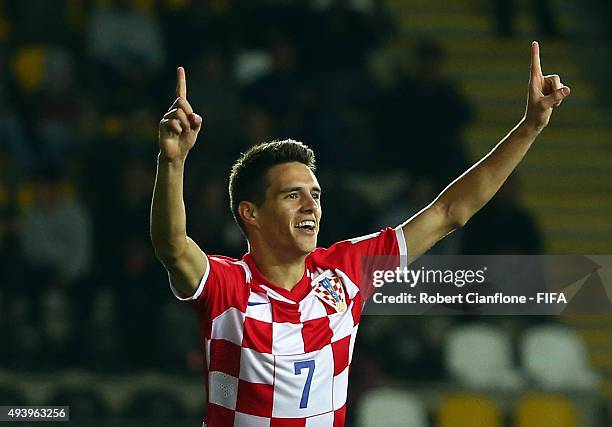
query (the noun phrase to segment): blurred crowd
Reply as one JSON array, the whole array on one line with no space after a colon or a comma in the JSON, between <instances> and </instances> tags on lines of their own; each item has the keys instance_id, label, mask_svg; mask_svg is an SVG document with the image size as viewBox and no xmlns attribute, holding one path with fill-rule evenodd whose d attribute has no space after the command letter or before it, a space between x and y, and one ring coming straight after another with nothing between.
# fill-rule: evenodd
<instances>
[{"instance_id":1,"label":"blurred crowd","mask_svg":"<svg viewBox=\"0 0 612 427\"><path fill-rule=\"evenodd\" d=\"M387 64L388 79L381 78L372 64L375 53L398 40L393 20L379 1L119 0L60 0L0 3L0 195L0 366L31 371L71 366L117 371L151 367L183 372L201 369L196 317L172 298L164 271L155 258L148 236L148 219L157 150L157 123L174 99L175 68L182 64L187 70L188 100L205 119L204 129L188 160L185 187L189 235L210 253L240 257L247 247L230 216L226 178L233 160L253 143L294 137L316 150L325 212L319 244L324 245L399 223L428 203L451 180L471 164L461 139L462 130L475 118L474 109L457 84L445 77L443 46L431 40L414 40L404 62ZM465 229L433 250L439 253L539 253L543 245L534 219L517 203L518 181L513 177L498 196ZM424 335L424 321L415 321L409 336L395 340L386 357L404 365L404 374L430 378L440 371L435 358L435 323L428 320L431 342ZM370 345L372 358L385 335L363 332L362 346ZM371 328L397 335L398 327ZM395 319L371 319L374 326ZM383 181L379 188L360 184ZM429 360L430 371L418 364ZM404 363L414 357L413 370Z\"/></svg>"}]
</instances>

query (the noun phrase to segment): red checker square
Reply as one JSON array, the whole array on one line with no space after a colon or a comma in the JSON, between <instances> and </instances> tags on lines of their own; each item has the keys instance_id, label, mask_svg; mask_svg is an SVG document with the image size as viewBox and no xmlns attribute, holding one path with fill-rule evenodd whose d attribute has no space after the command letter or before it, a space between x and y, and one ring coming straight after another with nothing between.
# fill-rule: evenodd
<instances>
[{"instance_id":1,"label":"red checker square","mask_svg":"<svg viewBox=\"0 0 612 427\"><path fill-rule=\"evenodd\" d=\"M332 343L332 347L334 362L334 376L338 375L343 372L349 363L349 350L351 334L336 342Z\"/></svg>"},{"instance_id":2,"label":"red checker square","mask_svg":"<svg viewBox=\"0 0 612 427\"><path fill-rule=\"evenodd\" d=\"M333 335L333 333L329 325L329 321L328 316L316 319L310 320L303 322L302 334L304 345L304 351L309 352L319 350L330 343Z\"/></svg>"},{"instance_id":3,"label":"red checker square","mask_svg":"<svg viewBox=\"0 0 612 427\"><path fill-rule=\"evenodd\" d=\"M233 287L231 293L228 295L231 295L228 302L229 306L237 308L241 312L245 313L247 309L248 298L250 293L249 286L239 286L237 287Z\"/></svg>"},{"instance_id":4,"label":"red checker square","mask_svg":"<svg viewBox=\"0 0 612 427\"><path fill-rule=\"evenodd\" d=\"M246 317L244 323L244 328L242 345L247 348L250 348L262 353L272 353L272 323L265 322L248 317Z\"/></svg>"},{"instance_id":5,"label":"red checker square","mask_svg":"<svg viewBox=\"0 0 612 427\"><path fill-rule=\"evenodd\" d=\"M343 407L339 409L334 411L334 422L333 427L344 427L345 425L346 411L346 405L343 406Z\"/></svg>"},{"instance_id":6,"label":"red checker square","mask_svg":"<svg viewBox=\"0 0 612 427\"><path fill-rule=\"evenodd\" d=\"M270 427L306 427L306 418L272 418L270 423Z\"/></svg>"},{"instance_id":7,"label":"red checker square","mask_svg":"<svg viewBox=\"0 0 612 427\"><path fill-rule=\"evenodd\" d=\"M325 302L323 304L326 311L327 315L331 315L337 313L337 310L329 304Z\"/></svg>"},{"instance_id":8,"label":"red checker square","mask_svg":"<svg viewBox=\"0 0 612 427\"><path fill-rule=\"evenodd\" d=\"M241 347L231 342L224 340L220 340L212 339L210 345L210 364L209 371L219 371L235 377L239 377L240 367L240 363Z\"/></svg>"},{"instance_id":9,"label":"red checker square","mask_svg":"<svg viewBox=\"0 0 612 427\"><path fill-rule=\"evenodd\" d=\"M248 382L243 380L239 380L238 389L236 408L236 411L252 415L263 417L271 417L273 405L273 393L274 389L272 385L253 383Z\"/></svg>"},{"instance_id":10,"label":"red checker square","mask_svg":"<svg viewBox=\"0 0 612 427\"><path fill-rule=\"evenodd\" d=\"M355 325L359 324L363 307L363 301L361 295L361 293L358 293L353 300L352 299L353 304L351 308L351 312L353 319L353 321Z\"/></svg>"},{"instance_id":11,"label":"red checker square","mask_svg":"<svg viewBox=\"0 0 612 427\"><path fill-rule=\"evenodd\" d=\"M234 423L234 417L235 413L234 411L218 405L211 403L210 402L207 406L206 425L211 426L232 426Z\"/></svg>"},{"instance_id":12,"label":"red checker square","mask_svg":"<svg viewBox=\"0 0 612 427\"><path fill-rule=\"evenodd\" d=\"M275 301L272 305L272 318L273 322L280 323L287 323L300 324L300 313L297 305L287 303L279 301Z\"/></svg>"}]
</instances>

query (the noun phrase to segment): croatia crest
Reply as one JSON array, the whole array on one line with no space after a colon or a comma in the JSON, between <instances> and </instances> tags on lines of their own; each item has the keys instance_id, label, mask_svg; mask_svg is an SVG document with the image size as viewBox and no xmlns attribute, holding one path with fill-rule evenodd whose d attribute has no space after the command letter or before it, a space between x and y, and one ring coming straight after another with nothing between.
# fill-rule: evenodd
<instances>
[{"instance_id":1,"label":"croatia crest","mask_svg":"<svg viewBox=\"0 0 612 427\"><path fill-rule=\"evenodd\" d=\"M327 270L312 280L311 285L314 289L315 293L320 300L334 308L337 312L342 313L346 311L347 307L345 292L341 281L334 273L329 270Z\"/></svg>"}]
</instances>

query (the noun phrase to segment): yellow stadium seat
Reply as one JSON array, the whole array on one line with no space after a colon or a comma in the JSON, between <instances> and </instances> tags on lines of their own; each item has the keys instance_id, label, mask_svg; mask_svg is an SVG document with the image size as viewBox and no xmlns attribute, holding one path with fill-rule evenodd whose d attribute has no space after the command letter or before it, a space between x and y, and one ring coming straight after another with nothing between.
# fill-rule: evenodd
<instances>
[{"instance_id":1,"label":"yellow stadium seat","mask_svg":"<svg viewBox=\"0 0 612 427\"><path fill-rule=\"evenodd\" d=\"M45 80L46 49L42 46L34 45L21 47L14 56L12 65L14 74L17 82L22 91L28 93L36 91L44 84Z\"/></svg>"},{"instance_id":2,"label":"yellow stadium seat","mask_svg":"<svg viewBox=\"0 0 612 427\"><path fill-rule=\"evenodd\" d=\"M483 395L472 393L458 393L446 397L439 405L436 412L437 426L440 427L502 427L502 416L499 407L495 402Z\"/></svg>"},{"instance_id":3,"label":"yellow stadium seat","mask_svg":"<svg viewBox=\"0 0 612 427\"><path fill-rule=\"evenodd\" d=\"M578 411L571 401L559 395L543 394L532 394L524 397L518 405L515 412L514 427L577 427L580 425Z\"/></svg>"}]
</instances>

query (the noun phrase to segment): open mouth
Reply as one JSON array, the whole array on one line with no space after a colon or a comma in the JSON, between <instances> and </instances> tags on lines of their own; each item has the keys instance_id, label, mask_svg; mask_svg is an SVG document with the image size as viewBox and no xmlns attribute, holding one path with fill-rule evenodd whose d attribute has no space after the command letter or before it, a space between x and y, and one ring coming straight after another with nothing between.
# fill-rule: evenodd
<instances>
[{"instance_id":1,"label":"open mouth","mask_svg":"<svg viewBox=\"0 0 612 427\"><path fill-rule=\"evenodd\" d=\"M315 232L315 221L313 220L304 220L295 225L295 228L306 232L310 234Z\"/></svg>"}]
</instances>

